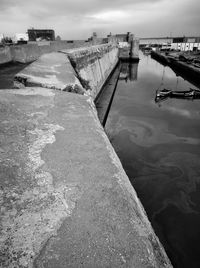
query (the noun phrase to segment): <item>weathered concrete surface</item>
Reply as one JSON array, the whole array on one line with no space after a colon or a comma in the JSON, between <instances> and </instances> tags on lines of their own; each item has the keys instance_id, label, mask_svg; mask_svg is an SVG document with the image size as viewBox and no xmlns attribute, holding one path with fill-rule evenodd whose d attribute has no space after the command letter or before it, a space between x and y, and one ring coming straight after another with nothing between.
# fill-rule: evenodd
<instances>
[{"instance_id":1,"label":"weathered concrete surface","mask_svg":"<svg viewBox=\"0 0 200 268\"><path fill-rule=\"evenodd\" d=\"M35 86L58 89L66 91L75 92L81 94L87 93L87 95L91 95L93 99L97 96L103 85L118 62L118 48L110 43L105 45L100 45L82 48L79 48L46 54L42 55L41 57L15 76L15 87L28 86Z\"/></svg>"},{"instance_id":2,"label":"weathered concrete surface","mask_svg":"<svg viewBox=\"0 0 200 268\"><path fill-rule=\"evenodd\" d=\"M134 38L131 44L131 57L132 59L139 60L139 40L140 39Z\"/></svg>"},{"instance_id":3,"label":"weathered concrete surface","mask_svg":"<svg viewBox=\"0 0 200 268\"><path fill-rule=\"evenodd\" d=\"M28 42L28 44L16 45L9 46L1 48L0 49L0 65L11 61L25 63L29 63L37 59L43 54L47 53L56 52L63 49L70 49L80 47L90 46L94 45L94 40L89 41L81 40L74 40L70 41L62 40L60 41L52 41L32 42ZM102 43L103 39L98 38L98 43Z\"/></svg>"},{"instance_id":4,"label":"weathered concrete surface","mask_svg":"<svg viewBox=\"0 0 200 268\"><path fill-rule=\"evenodd\" d=\"M32 63L19 73L15 75L14 87L32 86L49 88L56 89L64 91L68 91L83 94L85 91L80 83L74 70L68 58L65 54L57 52L42 55L39 59Z\"/></svg>"},{"instance_id":5,"label":"weathered concrete surface","mask_svg":"<svg viewBox=\"0 0 200 268\"><path fill-rule=\"evenodd\" d=\"M118 62L118 47L110 42L109 44L99 45L94 46L75 49L67 50L63 50L60 52L66 53L69 57L72 64L74 68L78 74L81 82L84 87L92 97L93 99L97 96L103 85Z\"/></svg>"},{"instance_id":6,"label":"weathered concrete surface","mask_svg":"<svg viewBox=\"0 0 200 268\"><path fill-rule=\"evenodd\" d=\"M159 52L155 51L152 51L151 54L152 57L163 64L167 65L184 78L184 79L187 78L187 80L191 80L194 84L195 80L196 82L200 82L200 69L191 64L187 63L188 62L183 62L179 60L174 60L169 56L164 53Z\"/></svg>"},{"instance_id":7,"label":"weathered concrete surface","mask_svg":"<svg viewBox=\"0 0 200 268\"><path fill-rule=\"evenodd\" d=\"M11 54L10 49L7 45L6 47L0 47L0 65L3 64L8 63L12 61L12 57Z\"/></svg>"},{"instance_id":8,"label":"weathered concrete surface","mask_svg":"<svg viewBox=\"0 0 200 268\"><path fill-rule=\"evenodd\" d=\"M13 61L15 62L19 62L24 63L31 62L37 59L41 55L40 50L38 46L33 44L26 44L22 45L15 45L10 47L12 58Z\"/></svg>"},{"instance_id":9,"label":"weathered concrete surface","mask_svg":"<svg viewBox=\"0 0 200 268\"><path fill-rule=\"evenodd\" d=\"M97 118L96 112L90 97L42 88L27 88L15 90L5 90L0 92L0 159L1 163L0 168L0 201L1 205L0 266L4 268L47 267L57 268L62 267L138 267L172 267L155 235L139 201L106 135Z\"/></svg>"},{"instance_id":10,"label":"weathered concrete surface","mask_svg":"<svg viewBox=\"0 0 200 268\"><path fill-rule=\"evenodd\" d=\"M119 42L119 59L123 61L138 61L139 59L139 39L136 38L132 35L130 35L128 40L125 39L124 42Z\"/></svg>"},{"instance_id":11,"label":"weathered concrete surface","mask_svg":"<svg viewBox=\"0 0 200 268\"><path fill-rule=\"evenodd\" d=\"M186 62L177 61L174 61L170 62L169 66L172 68L177 68L175 69L181 73L182 71L183 75L185 72L186 74L192 76L190 77L194 79L199 82L200 82L200 68L194 66L194 65L186 63Z\"/></svg>"}]
</instances>

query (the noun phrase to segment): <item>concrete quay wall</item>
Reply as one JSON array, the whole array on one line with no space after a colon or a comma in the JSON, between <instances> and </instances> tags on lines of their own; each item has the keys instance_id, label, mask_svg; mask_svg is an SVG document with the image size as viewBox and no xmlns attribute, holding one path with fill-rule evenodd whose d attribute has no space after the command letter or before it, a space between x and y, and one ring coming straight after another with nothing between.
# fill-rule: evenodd
<instances>
[{"instance_id":1,"label":"concrete quay wall","mask_svg":"<svg viewBox=\"0 0 200 268\"><path fill-rule=\"evenodd\" d=\"M40 50L39 46L31 44L25 45L27 44L23 45L10 46L10 49L12 57L12 61L17 62L25 63L34 61L34 60L38 59L41 54L41 50Z\"/></svg>"},{"instance_id":2,"label":"concrete quay wall","mask_svg":"<svg viewBox=\"0 0 200 268\"><path fill-rule=\"evenodd\" d=\"M17 88L29 87L31 86L49 88L55 89L63 91L73 92L81 94L85 94L85 90L82 86L78 78L76 73L71 64L68 58L65 54L57 52L42 55L38 60L37 60L32 63L20 72L15 75L14 83L14 87Z\"/></svg>"},{"instance_id":3,"label":"concrete quay wall","mask_svg":"<svg viewBox=\"0 0 200 268\"><path fill-rule=\"evenodd\" d=\"M183 74L187 74L192 79L194 79L194 81L199 81L200 83L200 71L199 67L195 67L194 65L186 63L187 62L175 61L170 61L169 67L173 68L178 71L180 72L178 73L185 75Z\"/></svg>"},{"instance_id":4,"label":"concrete quay wall","mask_svg":"<svg viewBox=\"0 0 200 268\"><path fill-rule=\"evenodd\" d=\"M12 57L11 52L9 47L0 47L0 64L3 64L8 63L12 61Z\"/></svg>"},{"instance_id":5,"label":"concrete quay wall","mask_svg":"<svg viewBox=\"0 0 200 268\"><path fill-rule=\"evenodd\" d=\"M78 74L79 78L83 85L87 90L87 92L91 95L94 100L97 95L112 71L115 67L119 60L118 55L119 51L117 45L110 43L109 44L99 45L88 48L83 48L67 50L60 51L67 54L74 68Z\"/></svg>"},{"instance_id":6,"label":"concrete quay wall","mask_svg":"<svg viewBox=\"0 0 200 268\"><path fill-rule=\"evenodd\" d=\"M116 45L110 44L106 44L104 45L98 45L84 48L80 48L68 50L62 50L60 51L42 55L39 59L32 63L27 67L15 76L15 87L26 86L39 86L73 92L90 95L94 100L103 85L118 62L118 49Z\"/></svg>"},{"instance_id":7,"label":"concrete quay wall","mask_svg":"<svg viewBox=\"0 0 200 268\"><path fill-rule=\"evenodd\" d=\"M13 61L16 62L26 63L31 62L37 59L42 55L46 53L49 53L58 51L64 49L69 49L88 46L92 46L94 42L87 42L83 40L78 40L66 41L62 40L64 41L58 41L36 42L31 42L27 44L18 45L14 45L10 46L0 47L0 65L3 64Z\"/></svg>"},{"instance_id":8,"label":"concrete quay wall","mask_svg":"<svg viewBox=\"0 0 200 268\"><path fill-rule=\"evenodd\" d=\"M81 94L74 94L63 91L67 86L67 78L70 86L78 81L77 72L70 66L65 53L55 53L53 58L51 54L31 64L33 68L23 72L28 76L28 71L34 80L27 86L20 82L21 89L5 90L0 91L0 127L1 131L0 140L1 144L0 193L1 212L0 267L49 268L105 267L156 268L172 267L164 250L154 232L134 189L131 184L123 168L98 119L93 100L87 89L83 88L84 92L75 92ZM37 86L37 75L39 83L40 87ZM51 82L53 88L48 88Z\"/></svg>"},{"instance_id":9,"label":"concrete quay wall","mask_svg":"<svg viewBox=\"0 0 200 268\"><path fill-rule=\"evenodd\" d=\"M150 55L158 61L159 61L163 64L167 65L177 72L180 75L184 77L187 77L194 82L195 81L200 81L200 69L194 65L186 62L183 62L179 60L173 59L169 56L162 53L156 52L157 51L152 51Z\"/></svg>"}]
</instances>

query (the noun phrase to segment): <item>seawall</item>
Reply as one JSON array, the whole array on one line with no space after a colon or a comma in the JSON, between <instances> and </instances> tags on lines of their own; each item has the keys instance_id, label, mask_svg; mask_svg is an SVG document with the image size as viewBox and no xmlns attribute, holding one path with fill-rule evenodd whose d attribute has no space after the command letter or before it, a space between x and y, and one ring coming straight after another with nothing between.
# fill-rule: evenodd
<instances>
[{"instance_id":1,"label":"seawall","mask_svg":"<svg viewBox=\"0 0 200 268\"><path fill-rule=\"evenodd\" d=\"M1 167L0 171L1 181L1 215L2 233L0 243L1 254L0 263L2 267L78 267L168 267L172 267L161 244L155 234L134 189L131 185L125 172L98 119L93 100L100 89L94 90L96 85L100 85L104 82L99 80L99 67L94 56L96 48L88 48L87 55L90 59L90 50L94 61L93 68L94 76L83 76L86 84L95 85L85 89L80 77L82 68L73 68L66 53L55 53L44 55L25 69L22 73L17 75L19 89L0 91L1 115L0 127L1 131ZM116 60L115 47L103 48L102 53L97 55L114 66ZM93 61L89 60L85 64L91 65ZM107 75L107 67L105 69L105 80ZM75 94L65 91L72 91L80 94ZM77 88L82 90L67 90ZM77 49L78 60L80 55Z\"/></svg>"},{"instance_id":2,"label":"seawall","mask_svg":"<svg viewBox=\"0 0 200 268\"><path fill-rule=\"evenodd\" d=\"M11 52L9 47L0 47L0 65L3 64L4 64L8 63L12 61L12 57Z\"/></svg>"},{"instance_id":3,"label":"seawall","mask_svg":"<svg viewBox=\"0 0 200 268\"><path fill-rule=\"evenodd\" d=\"M92 46L89 48L80 48L60 51L42 55L39 59L27 67L15 76L15 87L26 86L43 86L43 87L59 89L65 91L75 92L90 95L94 101L103 85L118 62L118 49L116 45L110 44Z\"/></svg>"},{"instance_id":4,"label":"seawall","mask_svg":"<svg viewBox=\"0 0 200 268\"><path fill-rule=\"evenodd\" d=\"M71 49L80 47L91 46L93 45L93 41L89 42L84 40L72 40L70 41L52 41L34 42L30 42L27 44L14 45L2 47L0 47L0 65L3 64L13 61L13 62L17 62L26 63L31 62L37 59L42 55L46 53L56 52L63 49Z\"/></svg>"},{"instance_id":5,"label":"seawall","mask_svg":"<svg viewBox=\"0 0 200 268\"><path fill-rule=\"evenodd\" d=\"M200 69L199 67L195 67L193 64L181 61L182 60L175 59L163 53L152 51L151 54L152 57L158 61L165 65L167 65L173 69L177 73L183 77L188 77L189 80L200 82Z\"/></svg>"},{"instance_id":6,"label":"seawall","mask_svg":"<svg viewBox=\"0 0 200 268\"><path fill-rule=\"evenodd\" d=\"M79 78L83 85L85 89L89 92L93 99L95 99L103 85L118 62L118 47L114 44L110 43L108 44L93 46L89 48L91 49L86 48L82 48L69 50L62 50L61 52L66 54L69 58L72 65L78 74Z\"/></svg>"},{"instance_id":7,"label":"seawall","mask_svg":"<svg viewBox=\"0 0 200 268\"><path fill-rule=\"evenodd\" d=\"M163 53L159 53L155 51L151 51L151 57L162 63L164 65L169 65L170 61L169 60Z\"/></svg>"},{"instance_id":8,"label":"seawall","mask_svg":"<svg viewBox=\"0 0 200 268\"><path fill-rule=\"evenodd\" d=\"M169 66L179 72L179 73L184 75L185 74L189 76L191 78L195 80L193 81L197 81L200 82L200 68L198 67L196 67L191 64L185 63L186 62L177 61L174 61L170 62Z\"/></svg>"}]
</instances>

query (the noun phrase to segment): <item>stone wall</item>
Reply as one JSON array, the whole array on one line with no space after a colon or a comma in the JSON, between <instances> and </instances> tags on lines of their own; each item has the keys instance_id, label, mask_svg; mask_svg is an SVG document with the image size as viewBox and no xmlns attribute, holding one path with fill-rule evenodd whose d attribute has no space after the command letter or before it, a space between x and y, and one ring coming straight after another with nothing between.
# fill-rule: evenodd
<instances>
[{"instance_id":1,"label":"stone wall","mask_svg":"<svg viewBox=\"0 0 200 268\"><path fill-rule=\"evenodd\" d=\"M21 45L11 46L10 48L13 62L19 62L24 63L31 62L37 59L38 59L41 54L40 48L36 45L32 44L23 44L25 45Z\"/></svg>"},{"instance_id":2,"label":"stone wall","mask_svg":"<svg viewBox=\"0 0 200 268\"><path fill-rule=\"evenodd\" d=\"M24 63L31 62L37 59L42 55L46 53L56 52L57 51L65 49L70 49L88 46L92 46L94 42L93 41L77 40L66 41L62 40L64 41L58 41L36 42L29 42L28 44L16 45L8 46L0 48L0 64L3 64L11 61ZM101 43L102 39L97 40L99 41L95 41L95 43Z\"/></svg>"},{"instance_id":3,"label":"stone wall","mask_svg":"<svg viewBox=\"0 0 200 268\"><path fill-rule=\"evenodd\" d=\"M26 86L41 86L49 88L54 88L66 91L71 91L89 95L94 99L97 96L103 85L118 62L118 49L115 45L109 44L100 45L82 48L78 48L69 50L61 50L61 51L43 55L37 60L31 64L15 76L15 85L20 83ZM72 81L71 77L76 77L76 81ZM68 86L70 80L73 88ZM59 87L55 87L55 83L60 86ZM82 85L82 90L80 85L80 84Z\"/></svg>"},{"instance_id":4,"label":"stone wall","mask_svg":"<svg viewBox=\"0 0 200 268\"><path fill-rule=\"evenodd\" d=\"M82 84L87 91L91 95L93 99L97 96L100 90L114 68L118 62L118 47L115 45L110 43L102 45L94 46L89 48L85 48L66 50L60 51L67 54L72 64L79 76L79 78Z\"/></svg>"},{"instance_id":5,"label":"stone wall","mask_svg":"<svg viewBox=\"0 0 200 268\"><path fill-rule=\"evenodd\" d=\"M0 65L3 64L8 63L12 61L12 57L11 52L9 47L0 47Z\"/></svg>"}]
</instances>

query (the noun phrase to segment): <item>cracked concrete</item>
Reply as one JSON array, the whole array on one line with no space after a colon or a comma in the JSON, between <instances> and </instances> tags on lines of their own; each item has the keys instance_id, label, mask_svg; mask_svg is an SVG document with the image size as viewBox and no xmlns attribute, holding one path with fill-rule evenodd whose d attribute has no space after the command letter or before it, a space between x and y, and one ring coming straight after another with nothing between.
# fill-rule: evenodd
<instances>
[{"instance_id":1,"label":"cracked concrete","mask_svg":"<svg viewBox=\"0 0 200 268\"><path fill-rule=\"evenodd\" d=\"M76 49L64 50L59 51L68 56L73 66L78 74L80 80L85 89L87 89L87 93L92 96L93 100L96 97L106 80L118 62L118 49L116 45L110 43L108 44L98 45L90 47L91 48L84 47Z\"/></svg>"},{"instance_id":2,"label":"cracked concrete","mask_svg":"<svg viewBox=\"0 0 200 268\"><path fill-rule=\"evenodd\" d=\"M80 83L74 70L70 63L68 58L65 54L57 52L53 52L51 53L42 55L40 58L31 64L15 76L14 87L17 88L30 87L32 86L37 87L41 87L55 89L63 91L76 92L74 93L84 94L85 91Z\"/></svg>"}]
</instances>

